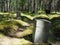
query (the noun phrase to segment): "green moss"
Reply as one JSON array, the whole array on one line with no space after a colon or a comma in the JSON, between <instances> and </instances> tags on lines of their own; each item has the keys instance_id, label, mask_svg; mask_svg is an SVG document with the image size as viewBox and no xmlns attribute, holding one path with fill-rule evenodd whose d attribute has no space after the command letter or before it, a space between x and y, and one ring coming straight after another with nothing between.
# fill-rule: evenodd
<instances>
[{"instance_id":1,"label":"green moss","mask_svg":"<svg viewBox=\"0 0 60 45\"><path fill-rule=\"evenodd\" d=\"M22 13L21 12L21 16L26 16L24 17L28 18L32 20L36 18L46 18L51 20L52 19L56 17L60 17L60 15L54 14L55 15L49 14L50 15L42 14L36 14L33 16Z\"/></svg>"},{"instance_id":2,"label":"green moss","mask_svg":"<svg viewBox=\"0 0 60 45\"><path fill-rule=\"evenodd\" d=\"M19 25L24 26L29 26L31 24L28 24L28 23L21 20L14 19L13 21L17 22Z\"/></svg>"}]
</instances>

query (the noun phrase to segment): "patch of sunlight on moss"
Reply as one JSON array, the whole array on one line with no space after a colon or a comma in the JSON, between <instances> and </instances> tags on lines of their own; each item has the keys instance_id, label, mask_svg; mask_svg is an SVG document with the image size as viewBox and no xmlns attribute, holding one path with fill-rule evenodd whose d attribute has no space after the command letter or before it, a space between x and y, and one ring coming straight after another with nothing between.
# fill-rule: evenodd
<instances>
[{"instance_id":1,"label":"patch of sunlight on moss","mask_svg":"<svg viewBox=\"0 0 60 45\"><path fill-rule=\"evenodd\" d=\"M21 20L14 19L13 21L15 21L22 25L23 26L27 26L25 25L29 26L29 24L28 23Z\"/></svg>"},{"instance_id":2,"label":"patch of sunlight on moss","mask_svg":"<svg viewBox=\"0 0 60 45\"><path fill-rule=\"evenodd\" d=\"M43 14L38 15L34 16L34 18L43 18L52 19L56 17L60 17L60 15L54 14L56 15L48 14L50 15Z\"/></svg>"},{"instance_id":3,"label":"patch of sunlight on moss","mask_svg":"<svg viewBox=\"0 0 60 45\"><path fill-rule=\"evenodd\" d=\"M34 16L34 18L39 18L37 17L44 18L50 18L45 14L42 14Z\"/></svg>"},{"instance_id":4,"label":"patch of sunlight on moss","mask_svg":"<svg viewBox=\"0 0 60 45\"><path fill-rule=\"evenodd\" d=\"M6 12L0 12L0 14L4 16L4 17L8 17L6 16L11 17L16 17L16 13Z\"/></svg>"},{"instance_id":5,"label":"patch of sunlight on moss","mask_svg":"<svg viewBox=\"0 0 60 45\"><path fill-rule=\"evenodd\" d=\"M24 31L24 35L27 35L32 34L33 31L28 29Z\"/></svg>"},{"instance_id":6,"label":"patch of sunlight on moss","mask_svg":"<svg viewBox=\"0 0 60 45\"><path fill-rule=\"evenodd\" d=\"M0 13L1 14L10 14L7 12L8 13L0 12Z\"/></svg>"},{"instance_id":7,"label":"patch of sunlight on moss","mask_svg":"<svg viewBox=\"0 0 60 45\"><path fill-rule=\"evenodd\" d=\"M52 18L60 17L60 15L49 15L49 19L54 19Z\"/></svg>"},{"instance_id":8,"label":"patch of sunlight on moss","mask_svg":"<svg viewBox=\"0 0 60 45\"><path fill-rule=\"evenodd\" d=\"M33 17L30 15L25 14L21 13L21 16L24 16L32 20L33 20Z\"/></svg>"},{"instance_id":9,"label":"patch of sunlight on moss","mask_svg":"<svg viewBox=\"0 0 60 45\"><path fill-rule=\"evenodd\" d=\"M32 43L24 39L22 39L12 38L11 43L10 41L11 45L21 45L32 44Z\"/></svg>"},{"instance_id":10,"label":"patch of sunlight on moss","mask_svg":"<svg viewBox=\"0 0 60 45\"><path fill-rule=\"evenodd\" d=\"M24 39L22 39L19 41L23 44L21 45L25 44L29 45L27 44L31 44L33 43Z\"/></svg>"},{"instance_id":11,"label":"patch of sunlight on moss","mask_svg":"<svg viewBox=\"0 0 60 45\"><path fill-rule=\"evenodd\" d=\"M4 37L5 35L1 33L0 32L0 37Z\"/></svg>"},{"instance_id":12,"label":"patch of sunlight on moss","mask_svg":"<svg viewBox=\"0 0 60 45\"><path fill-rule=\"evenodd\" d=\"M22 32L19 32L14 35L18 37L23 37L27 35L29 35L33 33L33 26L31 26L29 27Z\"/></svg>"},{"instance_id":13,"label":"patch of sunlight on moss","mask_svg":"<svg viewBox=\"0 0 60 45\"><path fill-rule=\"evenodd\" d=\"M3 45L27 45L25 44L29 45L27 44L32 44L32 42L26 40L22 38L23 39L15 38L11 38L6 36L2 37L1 35L0 40L0 44Z\"/></svg>"},{"instance_id":14,"label":"patch of sunlight on moss","mask_svg":"<svg viewBox=\"0 0 60 45\"><path fill-rule=\"evenodd\" d=\"M0 14L3 14L1 15L6 14L16 14L13 12L0 12Z\"/></svg>"},{"instance_id":15,"label":"patch of sunlight on moss","mask_svg":"<svg viewBox=\"0 0 60 45\"><path fill-rule=\"evenodd\" d=\"M32 20L39 17L42 18L50 18L45 14L35 14L34 16L28 15L21 13L21 16L24 16Z\"/></svg>"},{"instance_id":16,"label":"patch of sunlight on moss","mask_svg":"<svg viewBox=\"0 0 60 45\"><path fill-rule=\"evenodd\" d=\"M60 14L60 12L55 12L58 14Z\"/></svg>"},{"instance_id":17,"label":"patch of sunlight on moss","mask_svg":"<svg viewBox=\"0 0 60 45\"><path fill-rule=\"evenodd\" d=\"M19 37L23 37L27 35L32 34L33 31L31 30L24 30L26 31L16 33L15 36Z\"/></svg>"}]
</instances>

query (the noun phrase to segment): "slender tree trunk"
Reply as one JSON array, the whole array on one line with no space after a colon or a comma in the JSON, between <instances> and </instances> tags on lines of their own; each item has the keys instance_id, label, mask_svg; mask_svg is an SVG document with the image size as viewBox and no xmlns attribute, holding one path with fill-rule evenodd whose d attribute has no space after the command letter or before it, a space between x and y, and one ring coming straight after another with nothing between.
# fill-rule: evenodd
<instances>
[{"instance_id":1,"label":"slender tree trunk","mask_svg":"<svg viewBox=\"0 0 60 45\"><path fill-rule=\"evenodd\" d=\"M20 8L19 2L20 1L16 0L16 5L17 3L16 8L17 19L21 19Z\"/></svg>"},{"instance_id":2,"label":"slender tree trunk","mask_svg":"<svg viewBox=\"0 0 60 45\"><path fill-rule=\"evenodd\" d=\"M6 9L7 11L6 7L7 3L6 5L6 0L5 2L4 11L7 12Z\"/></svg>"},{"instance_id":3,"label":"slender tree trunk","mask_svg":"<svg viewBox=\"0 0 60 45\"><path fill-rule=\"evenodd\" d=\"M51 10L51 6L52 0L45 0L45 4L46 6L45 10L46 14L50 14Z\"/></svg>"},{"instance_id":4,"label":"slender tree trunk","mask_svg":"<svg viewBox=\"0 0 60 45\"><path fill-rule=\"evenodd\" d=\"M8 12L9 10L9 2L11 1L8 0L8 5L7 3L8 7Z\"/></svg>"},{"instance_id":5,"label":"slender tree trunk","mask_svg":"<svg viewBox=\"0 0 60 45\"><path fill-rule=\"evenodd\" d=\"M58 0L57 3L57 10L59 13L60 9L60 0Z\"/></svg>"},{"instance_id":6,"label":"slender tree trunk","mask_svg":"<svg viewBox=\"0 0 60 45\"><path fill-rule=\"evenodd\" d=\"M32 13L35 13L35 0L32 0Z\"/></svg>"},{"instance_id":7,"label":"slender tree trunk","mask_svg":"<svg viewBox=\"0 0 60 45\"><path fill-rule=\"evenodd\" d=\"M38 0L35 0L35 13L39 12L38 11Z\"/></svg>"}]
</instances>

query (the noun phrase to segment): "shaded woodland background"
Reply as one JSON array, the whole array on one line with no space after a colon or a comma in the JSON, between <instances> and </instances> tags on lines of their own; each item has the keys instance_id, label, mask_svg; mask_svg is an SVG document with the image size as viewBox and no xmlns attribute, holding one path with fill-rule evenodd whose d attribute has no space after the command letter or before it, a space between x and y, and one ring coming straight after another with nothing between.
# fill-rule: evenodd
<instances>
[{"instance_id":1,"label":"shaded woodland background","mask_svg":"<svg viewBox=\"0 0 60 45\"><path fill-rule=\"evenodd\" d=\"M11 11L16 12L18 11L19 13L20 11L25 12L33 12L34 11L36 13L41 10L45 10L48 9L52 11L60 11L60 2L59 4L60 0L1 0L3 1L0 0L0 11L5 12L13 12Z\"/></svg>"}]
</instances>

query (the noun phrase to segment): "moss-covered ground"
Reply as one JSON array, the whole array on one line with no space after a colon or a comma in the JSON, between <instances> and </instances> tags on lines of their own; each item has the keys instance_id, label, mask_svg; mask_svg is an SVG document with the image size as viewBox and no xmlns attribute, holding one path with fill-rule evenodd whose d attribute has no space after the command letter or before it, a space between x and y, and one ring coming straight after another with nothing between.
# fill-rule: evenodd
<instances>
[{"instance_id":1,"label":"moss-covered ground","mask_svg":"<svg viewBox=\"0 0 60 45\"><path fill-rule=\"evenodd\" d=\"M16 19L16 16L14 16L14 13L4 13L0 12L0 16L1 18L0 22L0 45L38 45L40 44L32 44L34 43L30 41L31 39L31 35L32 35L35 28L35 19L37 18L41 19L41 18L45 19L49 19L52 23L52 27L54 27L50 30L50 34L52 30L54 32L56 30L60 30L60 14L59 16L60 13L56 12L58 13L54 14L53 13L48 15L48 16L45 14L34 14L34 16L30 15L31 14L27 14L21 13L21 15L22 19ZM48 42L54 45L58 45L57 44L59 45L60 43L60 42L55 42L57 41L53 38L51 38L53 39L49 38ZM41 44L40 45L50 45L47 43L48 44L45 43ZM2 18L1 16L2 14L3 15ZM7 17L7 15L8 15L8 16ZM60 33L59 32L59 34L60 34ZM26 41L26 39L27 39L27 40Z\"/></svg>"}]
</instances>

